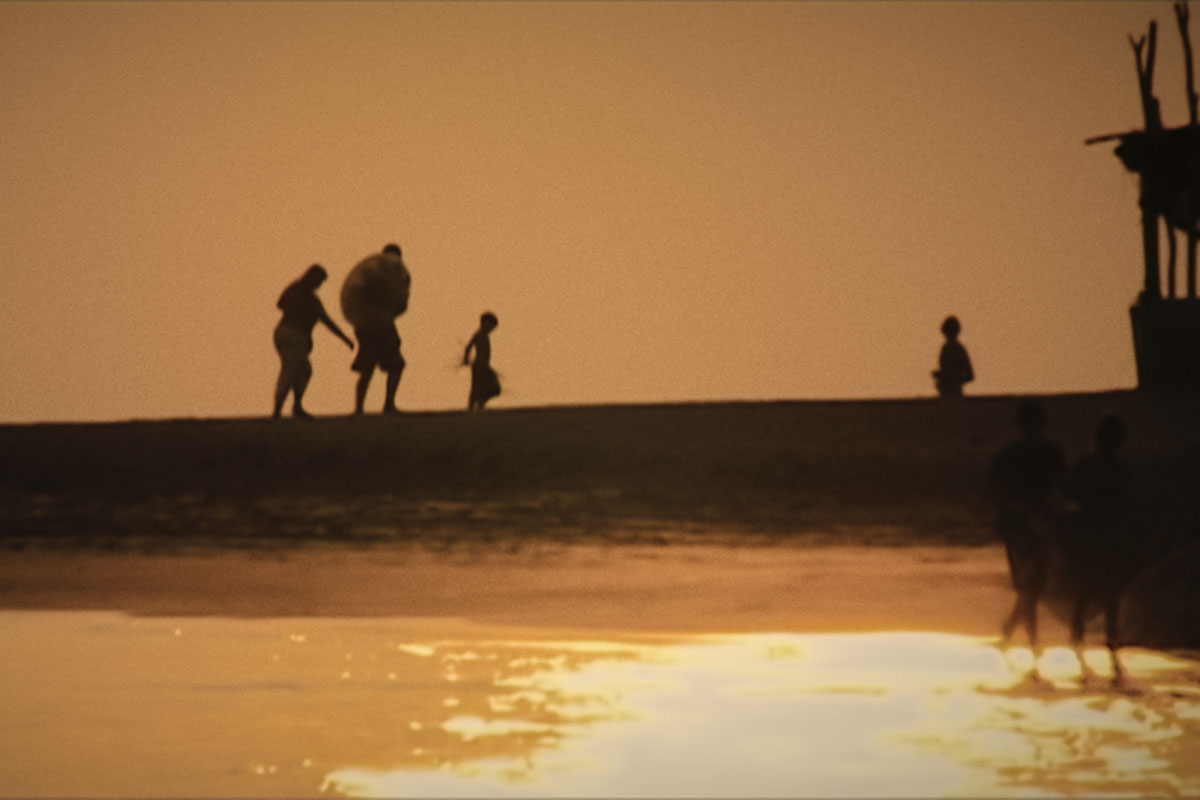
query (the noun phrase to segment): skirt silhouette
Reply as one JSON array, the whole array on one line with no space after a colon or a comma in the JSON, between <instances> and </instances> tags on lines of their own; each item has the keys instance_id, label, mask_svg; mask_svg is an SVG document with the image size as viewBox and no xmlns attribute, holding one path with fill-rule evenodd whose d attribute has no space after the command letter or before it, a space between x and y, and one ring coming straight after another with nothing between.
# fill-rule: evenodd
<instances>
[{"instance_id":1,"label":"skirt silhouette","mask_svg":"<svg viewBox=\"0 0 1200 800\"><path fill-rule=\"evenodd\" d=\"M471 401L486 401L498 396L502 391L497 373L488 365L475 365L472 369L472 377L470 395Z\"/></svg>"}]
</instances>

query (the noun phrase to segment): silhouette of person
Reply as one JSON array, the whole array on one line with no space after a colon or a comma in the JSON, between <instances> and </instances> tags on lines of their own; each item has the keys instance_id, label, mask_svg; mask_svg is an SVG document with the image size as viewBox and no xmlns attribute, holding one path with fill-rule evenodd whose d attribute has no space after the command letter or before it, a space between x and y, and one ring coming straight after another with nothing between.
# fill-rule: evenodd
<instances>
[{"instance_id":1,"label":"silhouette of person","mask_svg":"<svg viewBox=\"0 0 1200 800\"><path fill-rule=\"evenodd\" d=\"M1132 548L1132 511L1129 464L1118 454L1126 436L1126 425L1120 417L1108 413L1099 422L1094 432L1094 450L1080 459L1072 471L1066 491L1072 507L1060 531L1060 545L1066 558L1074 595L1071 629L1072 642L1077 652L1081 651L1088 613L1094 604L1098 604L1105 618L1106 639L1116 683L1124 678L1115 653L1119 647L1118 616L1120 595L1132 580L1140 562Z\"/></svg>"},{"instance_id":2,"label":"silhouette of person","mask_svg":"<svg viewBox=\"0 0 1200 800\"><path fill-rule=\"evenodd\" d=\"M963 385L974 380L972 364L965 348L958 338L962 326L956 316L949 316L942 322L941 331L946 339L940 351L938 369L932 372L939 397L956 398L963 396Z\"/></svg>"},{"instance_id":3,"label":"silhouette of person","mask_svg":"<svg viewBox=\"0 0 1200 800\"><path fill-rule=\"evenodd\" d=\"M462 364L471 366L471 383L468 404L468 411L482 410L487 402L502 392L497 374L490 365L491 347L489 335L498 325L498 318L492 312L485 312L481 316L479 329L475 332L465 349ZM471 350L474 349L474 361L471 360Z\"/></svg>"},{"instance_id":4,"label":"silhouette of person","mask_svg":"<svg viewBox=\"0 0 1200 800\"><path fill-rule=\"evenodd\" d=\"M303 397L312 373L309 355L313 347L312 332L317 322L321 322L353 349L353 343L327 314L315 291L327 280L327 271L321 266L315 263L299 279L286 286L276 305L284 313L274 331L273 340L281 361L281 366L275 389L273 418L279 418L288 393L293 394L293 415L300 418L310 418L310 414L303 408Z\"/></svg>"},{"instance_id":5,"label":"silhouette of person","mask_svg":"<svg viewBox=\"0 0 1200 800\"><path fill-rule=\"evenodd\" d=\"M1046 583L1053 527L1057 516L1066 476L1065 458L1060 446L1046 439L1043 433L1047 418L1044 407L1038 401L1026 400L1019 405L1015 418L1022 435L1000 451L991 464L989 478L997 508L996 531L1005 546L1012 582L1017 594L1013 609L1001 628L1003 641L1007 644L1018 625L1023 623L1036 657L1037 637L1037 605Z\"/></svg>"},{"instance_id":6,"label":"silhouette of person","mask_svg":"<svg viewBox=\"0 0 1200 800\"><path fill-rule=\"evenodd\" d=\"M407 307L408 287L408 275L402 264L402 253L399 245L392 243L384 247L382 253L384 265L390 259L394 260L391 266L399 268L390 273L382 270L364 271L362 293L367 298L377 297L381 306L390 306L388 313L356 322L353 329L360 348L350 368L360 373L355 390L355 415L363 414L366 395L376 366L386 373L386 384L383 414L397 414L395 398L406 362L401 353L401 340L393 319ZM392 285L394 275L401 275L400 285ZM345 287L343 293L343 308L346 309ZM395 295L401 295L403 300L396 300Z\"/></svg>"}]
</instances>

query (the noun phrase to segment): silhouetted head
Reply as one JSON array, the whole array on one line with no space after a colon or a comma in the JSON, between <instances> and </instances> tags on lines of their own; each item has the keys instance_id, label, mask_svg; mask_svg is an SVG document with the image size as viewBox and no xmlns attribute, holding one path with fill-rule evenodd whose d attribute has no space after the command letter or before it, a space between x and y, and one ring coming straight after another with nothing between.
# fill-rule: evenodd
<instances>
[{"instance_id":1,"label":"silhouetted head","mask_svg":"<svg viewBox=\"0 0 1200 800\"><path fill-rule=\"evenodd\" d=\"M495 329L498 325L498 319L495 314L489 311L482 314L480 320L481 328L489 331Z\"/></svg>"},{"instance_id":2,"label":"silhouetted head","mask_svg":"<svg viewBox=\"0 0 1200 800\"><path fill-rule=\"evenodd\" d=\"M941 332L948 338L954 339L961 333L961 325L956 316L951 315L944 320L941 326Z\"/></svg>"},{"instance_id":3,"label":"silhouetted head","mask_svg":"<svg viewBox=\"0 0 1200 800\"><path fill-rule=\"evenodd\" d=\"M1126 426L1123 420L1117 415L1110 413L1102 417L1094 432L1095 443L1098 450L1105 453L1115 453L1123 444L1126 434Z\"/></svg>"},{"instance_id":4,"label":"silhouetted head","mask_svg":"<svg viewBox=\"0 0 1200 800\"><path fill-rule=\"evenodd\" d=\"M1016 423L1022 432L1031 436L1041 433L1046 423L1047 417L1046 411L1040 402L1033 400L1025 400L1018 407L1015 417Z\"/></svg>"},{"instance_id":5,"label":"silhouetted head","mask_svg":"<svg viewBox=\"0 0 1200 800\"><path fill-rule=\"evenodd\" d=\"M383 249L383 253L397 257L402 257L402 252L400 246L395 243L388 243Z\"/></svg>"},{"instance_id":6,"label":"silhouetted head","mask_svg":"<svg viewBox=\"0 0 1200 800\"><path fill-rule=\"evenodd\" d=\"M322 285L328 276L326 271L320 264L315 264L310 266L301 279L304 284L311 289L315 289Z\"/></svg>"}]
</instances>

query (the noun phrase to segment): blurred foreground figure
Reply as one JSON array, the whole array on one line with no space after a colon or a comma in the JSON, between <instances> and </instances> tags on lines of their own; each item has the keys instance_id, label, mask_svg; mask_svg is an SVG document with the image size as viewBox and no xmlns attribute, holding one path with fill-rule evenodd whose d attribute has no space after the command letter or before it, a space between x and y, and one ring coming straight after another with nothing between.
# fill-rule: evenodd
<instances>
[{"instance_id":1,"label":"blurred foreground figure","mask_svg":"<svg viewBox=\"0 0 1200 800\"><path fill-rule=\"evenodd\" d=\"M481 317L480 326L473 336L465 349L462 364L471 366L471 383L468 404L468 411L482 410L487 402L502 392L497 374L490 365L491 349L489 335L498 325L498 318L492 312L485 312ZM475 352L474 362L470 359L472 348Z\"/></svg>"},{"instance_id":2,"label":"blurred foreground figure","mask_svg":"<svg viewBox=\"0 0 1200 800\"><path fill-rule=\"evenodd\" d=\"M1106 644L1109 651L1115 683L1123 681L1123 672L1116 653L1120 645L1118 630L1119 597L1133 581L1142 561L1135 549L1129 465L1118 453L1126 437L1126 426L1119 417L1109 414L1100 421L1094 433L1095 449L1076 464L1067 488L1070 505L1062 520L1057 542L1064 562L1062 568L1074 601L1071 619L1071 638L1086 676L1087 667L1081 656L1086 624L1091 613L1097 605L1105 618Z\"/></svg>"},{"instance_id":3,"label":"blurred foreground figure","mask_svg":"<svg viewBox=\"0 0 1200 800\"><path fill-rule=\"evenodd\" d=\"M400 247L393 243L386 246L381 253L367 257L352 269L343 283L340 298L343 314L353 326L360 350L350 368L360 373L355 392L355 415L363 414L365 399L375 368L379 367L387 376L383 414L396 413L395 397L406 362L400 353L401 341L394 320L407 310L412 279L403 261Z\"/></svg>"},{"instance_id":4,"label":"blurred foreground figure","mask_svg":"<svg viewBox=\"0 0 1200 800\"><path fill-rule=\"evenodd\" d=\"M957 340L961 330L961 324L955 316L948 316L940 328L946 340L940 351L938 369L932 373L939 396L949 398L963 397L963 385L974 380L973 369L965 347Z\"/></svg>"},{"instance_id":5,"label":"blurred foreground figure","mask_svg":"<svg viewBox=\"0 0 1200 800\"><path fill-rule=\"evenodd\" d=\"M281 367L275 390L273 418L280 417L284 403L289 392L293 393L293 415L302 418L310 418L309 414L303 407L302 400L313 371L308 357L312 349L312 331L319 320L352 349L353 343L327 314L315 292L327 279L327 272L322 266L313 264L300 278L289 285L282 293L276 305L284 313L274 332L274 344L281 361Z\"/></svg>"},{"instance_id":6,"label":"blurred foreground figure","mask_svg":"<svg viewBox=\"0 0 1200 800\"><path fill-rule=\"evenodd\" d=\"M1036 662L1037 654L1037 604L1046 584L1051 541L1066 475L1065 459L1061 447L1045 438L1046 413L1040 402L1023 401L1016 411L1016 422L1021 432L1021 438L1002 449L991 464L989 479L997 509L996 532L1005 545L1013 585L1018 595L1013 608L1002 629L1003 640L1006 645L1019 623L1024 625Z\"/></svg>"}]
</instances>

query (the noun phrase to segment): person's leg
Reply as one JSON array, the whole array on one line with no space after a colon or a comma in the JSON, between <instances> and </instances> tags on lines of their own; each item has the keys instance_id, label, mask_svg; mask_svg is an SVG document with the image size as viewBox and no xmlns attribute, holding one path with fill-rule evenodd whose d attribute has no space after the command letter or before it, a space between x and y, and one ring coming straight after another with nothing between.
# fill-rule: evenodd
<instances>
[{"instance_id":1,"label":"person's leg","mask_svg":"<svg viewBox=\"0 0 1200 800\"><path fill-rule=\"evenodd\" d=\"M1008 645L1022 616L1021 568L1014 545L1007 528L998 526L997 535L1005 544L1005 551L1011 579L1013 586L1017 593L1010 613L1002 626L1002 637L1003 645Z\"/></svg>"},{"instance_id":2,"label":"person's leg","mask_svg":"<svg viewBox=\"0 0 1200 800\"><path fill-rule=\"evenodd\" d=\"M355 390L355 415L362 415L364 412L364 403L373 373L373 369L363 369L360 373Z\"/></svg>"},{"instance_id":3,"label":"person's leg","mask_svg":"<svg viewBox=\"0 0 1200 800\"><path fill-rule=\"evenodd\" d=\"M278 419L281 415L283 406L287 395L291 387L291 378L286 365L281 365L275 389L273 412L272 417Z\"/></svg>"},{"instance_id":4,"label":"person's leg","mask_svg":"<svg viewBox=\"0 0 1200 800\"><path fill-rule=\"evenodd\" d=\"M1002 627L1002 639L1005 646L1010 643L1018 627L1025 625L1028 633L1028 618L1027 601L1024 593L1018 592L1011 610Z\"/></svg>"},{"instance_id":5,"label":"person's leg","mask_svg":"<svg viewBox=\"0 0 1200 800\"><path fill-rule=\"evenodd\" d=\"M385 401L383 409L383 413L388 414L394 414L399 412L395 404L395 396L397 392L401 377L401 370L391 370L386 373L387 377L386 388Z\"/></svg>"},{"instance_id":6,"label":"person's leg","mask_svg":"<svg viewBox=\"0 0 1200 800\"><path fill-rule=\"evenodd\" d=\"M1106 630L1106 645L1108 649L1113 672L1113 684L1122 684L1125 677L1118 655L1120 644L1118 627L1119 623L1118 615L1119 611L1119 595L1115 593L1106 598L1104 607Z\"/></svg>"},{"instance_id":7,"label":"person's leg","mask_svg":"<svg viewBox=\"0 0 1200 800\"><path fill-rule=\"evenodd\" d=\"M1038 595L1033 592L1026 592L1023 597L1024 609L1024 621L1031 649L1033 650L1036 658L1039 638L1037 612Z\"/></svg>"},{"instance_id":8,"label":"person's leg","mask_svg":"<svg viewBox=\"0 0 1200 800\"><path fill-rule=\"evenodd\" d=\"M274 391L273 418L279 418L288 393L293 388L295 381L295 366L297 351L294 334L287 328L281 325L276 327L273 336L273 343L280 360L280 368Z\"/></svg>"},{"instance_id":9,"label":"person's leg","mask_svg":"<svg viewBox=\"0 0 1200 800\"><path fill-rule=\"evenodd\" d=\"M1072 645L1077 648L1081 646L1085 637L1086 617L1090 599L1087 589L1081 586L1077 590L1070 627L1070 633Z\"/></svg>"},{"instance_id":10,"label":"person's leg","mask_svg":"<svg viewBox=\"0 0 1200 800\"><path fill-rule=\"evenodd\" d=\"M297 365L293 388L293 415L302 418L311 418L310 414L303 408L303 397L312 375L312 367L310 361L306 358L303 363Z\"/></svg>"},{"instance_id":11,"label":"person's leg","mask_svg":"<svg viewBox=\"0 0 1200 800\"><path fill-rule=\"evenodd\" d=\"M1084 585L1080 585L1077 589L1077 593L1070 626L1070 636L1073 649L1079 662L1081 674L1086 680L1092 673L1084 658L1087 612L1090 606L1091 597L1088 587ZM1082 584L1089 578L1085 574L1078 579Z\"/></svg>"},{"instance_id":12,"label":"person's leg","mask_svg":"<svg viewBox=\"0 0 1200 800\"><path fill-rule=\"evenodd\" d=\"M389 348L394 347L394 353L386 368L386 377L387 375L385 398L383 413L388 414L397 414L398 410L395 404L395 398L406 363L400 352L400 339L393 329L392 334L393 338L389 344Z\"/></svg>"}]
</instances>

